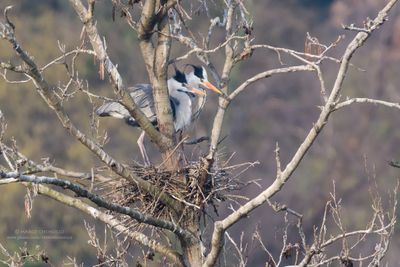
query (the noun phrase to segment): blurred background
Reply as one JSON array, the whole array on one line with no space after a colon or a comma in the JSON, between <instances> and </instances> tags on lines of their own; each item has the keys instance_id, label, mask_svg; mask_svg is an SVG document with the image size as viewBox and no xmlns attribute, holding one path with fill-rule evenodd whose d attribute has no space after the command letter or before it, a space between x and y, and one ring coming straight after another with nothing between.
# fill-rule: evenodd
<instances>
[{"instance_id":1,"label":"blurred background","mask_svg":"<svg viewBox=\"0 0 400 267\"><path fill-rule=\"evenodd\" d=\"M369 190L369 178L375 177L382 196L389 197L388 192L396 185L400 170L389 166L388 161L392 159L400 160L400 117L398 111L376 106L360 104L351 106L334 113L329 122L291 179L273 200L282 203L304 215L305 232L311 242L314 225L320 224L326 202L335 180L337 196L342 199L346 224L349 230L364 227L372 213ZM243 180L260 179L259 183L265 188L272 183L276 172L274 155L275 143L280 142L282 165L288 162L318 116L321 98L318 80L314 73L295 73L271 78L255 83L232 103L225 119L223 136L227 136L220 149L221 160L232 157L230 164L259 161L258 165L242 175ZM254 22L254 43L263 43L304 51L306 33L316 37L325 45L334 42L340 34L346 36L333 51L332 55L340 56L355 33L342 30L341 24L361 25L367 16L374 17L386 1L378 0L261 0L252 0L245 3ZM96 263L95 250L86 243L88 238L82 218L94 222L77 211L40 196L34 198L32 218L28 219L24 212L25 187L18 185L0 186L0 242L11 251L17 251L22 246L33 248L38 245L45 249L52 262L58 266L70 256L88 266ZM0 108L8 122L7 138L14 138L20 150L30 158L38 162L47 157L57 166L89 172L91 167L102 165L85 148L66 133L51 110L46 106L31 83L11 85L0 79ZM80 45L81 24L67 1L57 0L1 0L1 8L14 4L10 17L16 26L16 35L20 43L41 66L60 55L57 42L64 43L69 51ZM343 99L350 96L377 98L400 103L400 9L398 5L390 15L389 21L368 40L367 44L357 51L352 63L366 71L351 68L344 84ZM109 54L118 67L127 85L148 81L137 44L137 36L126 24L123 18L112 19L112 7L109 1L98 1L95 13L99 30L106 40ZM255 229L259 228L264 242L275 255L282 247L283 214L278 214L265 204L229 231L237 241L243 231L248 245L249 266L263 266L269 257L251 239ZM110 141L104 148L123 163L141 159L136 144L139 131L126 126L122 121L104 118L100 122L102 131L107 130ZM258 49L249 60L243 62L234 69L230 84L232 88L258 72L280 66L276 53ZM112 89L108 82L99 79L98 66L92 57L83 56L78 59L80 77L88 80L90 91L112 97ZM65 105L74 122L88 133L90 128L90 114L93 108L85 95L79 94ZM216 109L216 96L210 95L209 100L197 123L188 132L190 136L208 135ZM22 230L60 230L64 239L46 240L15 240L11 237ZM57 65L44 72L47 80L55 85L67 82L64 65ZM386 259L388 266L399 266L400 235L396 233ZM338 68L337 64L327 62L322 65L329 91L332 85ZM200 14L189 23L195 33L204 32L208 26L208 19ZM7 42L0 40L0 60L16 62L16 58ZM193 160L206 151L206 144L187 149L187 157ZM240 193L250 197L260 193L259 187L249 186ZM186 49L175 42L171 56L181 55ZM220 70L223 56L221 51L211 58ZM217 30L211 45L217 45L222 37L222 31ZM221 15L218 6L210 2L212 16ZM376 244L368 240L362 243L362 248L371 249ZM224 204L220 206L220 217L229 213ZM200 63L194 58L177 65L188 63ZM294 243L299 241L294 233L290 242ZM288 65L294 61L284 58ZM97 224L100 233L104 226Z\"/></svg>"}]
</instances>

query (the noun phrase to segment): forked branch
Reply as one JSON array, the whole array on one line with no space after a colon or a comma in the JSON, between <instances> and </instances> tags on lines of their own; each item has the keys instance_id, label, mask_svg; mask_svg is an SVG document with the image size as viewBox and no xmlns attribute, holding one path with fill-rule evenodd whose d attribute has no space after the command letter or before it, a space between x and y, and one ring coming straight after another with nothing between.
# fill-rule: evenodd
<instances>
[{"instance_id":1,"label":"forked branch","mask_svg":"<svg viewBox=\"0 0 400 267\"><path fill-rule=\"evenodd\" d=\"M173 223L144 214L134 209L127 207L121 206L117 204L109 202L97 195L92 193L78 185L66 180L43 176L28 175L24 175L17 172L7 172L0 171L0 181L5 178L6 179L14 178L21 182L28 182L38 184L49 184L58 186L72 191L78 195L79 197L83 197L88 199L100 207L122 214L127 215L138 222L169 230L178 236L185 239L189 240L193 239L192 235L177 225Z\"/></svg>"},{"instance_id":2,"label":"forked branch","mask_svg":"<svg viewBox=\"0 0 400 267\"><path fill-rule=\"evenodd\" d=\"M175 200L165 193L160 193L158 189L150 183L136 176L131 172L122 164L117 161L108 154L95 142L78 129L72 122L65 110L53 87L48 84L48 83L40 72L38 67L31 57L25 52L17 41L14 35L14 32L9 25L0 22L0 36L11 44L18 57L28 66L24 69L24 73L30 77L34 83L40 95L51 109L55 112L63 127L73 136L91 151L112 170L117 174L126 179L137 184L140 188L149 193L154 197L159 199L164 203L174 210L179 210L182 204Z\"/></svg>"},{"instance_id":3,"label":"forked branch","mask_svg":"<svg viewBox=\"0 0 400 267\"><path fill-rule=\"evenodd\" d=\"M289 179L298 166L305 155L327 122L330 115L334 110L347 72L350 61L356 50L363 45L370 36L373 31L383 24L387 17L389 12L399 0L391 0L379 13L377 17L372 21L369 28L371 32L359 32L348 45L342 59L338 73L335 82L328 99L316 121L303 142L298 149L290 161L281 173L280 177L274 181L272 185L234 212L224 219L215 223L211 244L211 249L207 257L203 267L209 266L210 267L214 265L220 253L222 245L222 239L225 231L256 208L263 204L280 190Z\"/></svg>"},{"instance_id":4,"label":"forked branch","mask_svg":"<svg viewBox=\"0 0 400 267\"><path fill-rule=\"evenodd\" d=\"M118 231L127 235L140 244L150 248L159 253L168 257L171 261L176 263L181 266L185 266L182 255L175 251L151 239L146 235L136 231L126 228L123 223L110 214L107 214L87 204L81 200L76 198L71 197L61 193L46 186L38 185L38 193L44 195L62 203L75 208L87 214L95 219L99 220L107 224Z\"/></svg>"},{"instance_id":5,"label":"forked branch","mask_svg":"<svg viewBox=\"0 0 400 267\"><path fill-rule=\"evenodd\" d=\"M116 91L121 98L121 102L127 109L132 117L138 122L140 126L159 147L169 146L173 143L171 139L161 134L152 124L133 100L128 93L125 93L126 87L123 82L123 80L116 66L112 62L107 53L104 45L97 30L96 24L93 18L93 14L82 4L81 0L70 0L70 2L80 19L84 25L85 29L96 56L100 63L100 75L103 76L102 72L106 71ZM154 0L150 1L146 1L146 3L151 3L156 1Z\"/></svg>"}]
</instances>

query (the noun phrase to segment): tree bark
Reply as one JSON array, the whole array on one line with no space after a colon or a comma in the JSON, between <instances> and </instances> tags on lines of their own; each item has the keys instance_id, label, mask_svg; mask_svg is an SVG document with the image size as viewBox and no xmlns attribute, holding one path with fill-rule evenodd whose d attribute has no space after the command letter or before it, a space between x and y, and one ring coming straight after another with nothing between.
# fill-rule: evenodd
<instances>
[{"instance_id":1,"label":"tree bark","mask_svg":"<svg viewBox=\"0 0 400 267\"><path fill-rule=\"evenodd\" d=\"M193 211L191 217L187 220L187 224L185 228L194 235L197 239L195 242L191 241L187 242L187 240L181 240L181 244L183 252L185 259L189 266L194 267L201 267L203 263L204 259L203 252L203 247L201 239L200 220L201 212L197 211Z\"/></svg>"},{"instance_id":2,"label":"tree bark","mask_svg":"<svg viewBox=\"0 0 400 267\"><path fill-rule=\"evenodd\" d=\"M172 145L160 147L164 164L168 170L178 170L180 167L179 151L180 147L175 147L177 143L176 139L171 106L170 104L167 80L168 72L168 64L171 46L170 31L167 14L160 19L157 25L159 31L156 49L154 56L154 77L153 84L154 88L153 92L159 129L162 134L173 140Z\"/></svg>"}]
</instances>

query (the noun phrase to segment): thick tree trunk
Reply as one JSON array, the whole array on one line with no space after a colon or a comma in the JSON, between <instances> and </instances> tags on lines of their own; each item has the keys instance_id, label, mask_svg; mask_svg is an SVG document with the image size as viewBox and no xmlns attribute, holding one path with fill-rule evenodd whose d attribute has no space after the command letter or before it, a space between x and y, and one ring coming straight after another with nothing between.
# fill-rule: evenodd
<instances>
[{"instance_id":1,"label":"thick tree trunk","mask_svg":"<svg viewBox=\"0 0 400 267\"><path fill-rule=\"evenodd\" d=\"M157 23L157 27L160 32L158 35L157 45L155 50L154 61L154 78L153 82L154 88L153 95L154 93L155 106L159 129L161 133L174 141L167 147L160 147L164 163L163 165L169 170L173 171L179 169L180 157L180 153L177 153L175 133L171 106L170 105L167 80L168 66L171 45L170 32L170 28L168 22L168 17L165 16Z\"/></svg>"},{"instance_id":2,"label":"thick tree trunk","mask_svg":"<svg viewBox=\"0 0 400 267\"><path fill-rule=\"evenodd\" d=\"M204 259L203 252L203 246L201 241L200 220L200 212L196 211L193 212L197 214L193 214L188 220L188 224L186 227L186 229L193 233L197 238L197 242L185 242L184 239L181 243L182 245L182 249L187 262L190 267L201 267Z\"/></svg>"}]
</instances>

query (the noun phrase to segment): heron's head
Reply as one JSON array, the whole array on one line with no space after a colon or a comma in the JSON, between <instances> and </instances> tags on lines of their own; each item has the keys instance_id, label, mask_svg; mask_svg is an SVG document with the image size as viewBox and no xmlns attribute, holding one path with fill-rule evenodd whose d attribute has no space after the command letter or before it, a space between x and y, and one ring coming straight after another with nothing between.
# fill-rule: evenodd
<instances>
[{"instance_id":1,"label":"heron's head","mask_svg":"<svg viewBox=\"0 0 400 267\"><path fill-rule=\"evenodd\" d=\"M212 83L208 81L208 75L206 70L204 66L198 66L189 64L186 66L191 66L193 69L193 71L187 74L186 78L189 84L193 87L201 89L208 89L213 91L219 94L223 93L217 88Z\"/></svg>"},{"instance_id":2,"label":"heron's head","mask_svg":"<svg viewBox=\"0 0 400 267\"><path fill-rule=\"evenodd\" d=\"M186 92L190 94L201 95L205 95L205 93L204 92L189 84L186 75L182 72L177 69L175 69L175 75L171 78L168 81L168 88L171 94L172 89L173 90L177 90L181 92Z\"/></svg>"}]
</instances>

